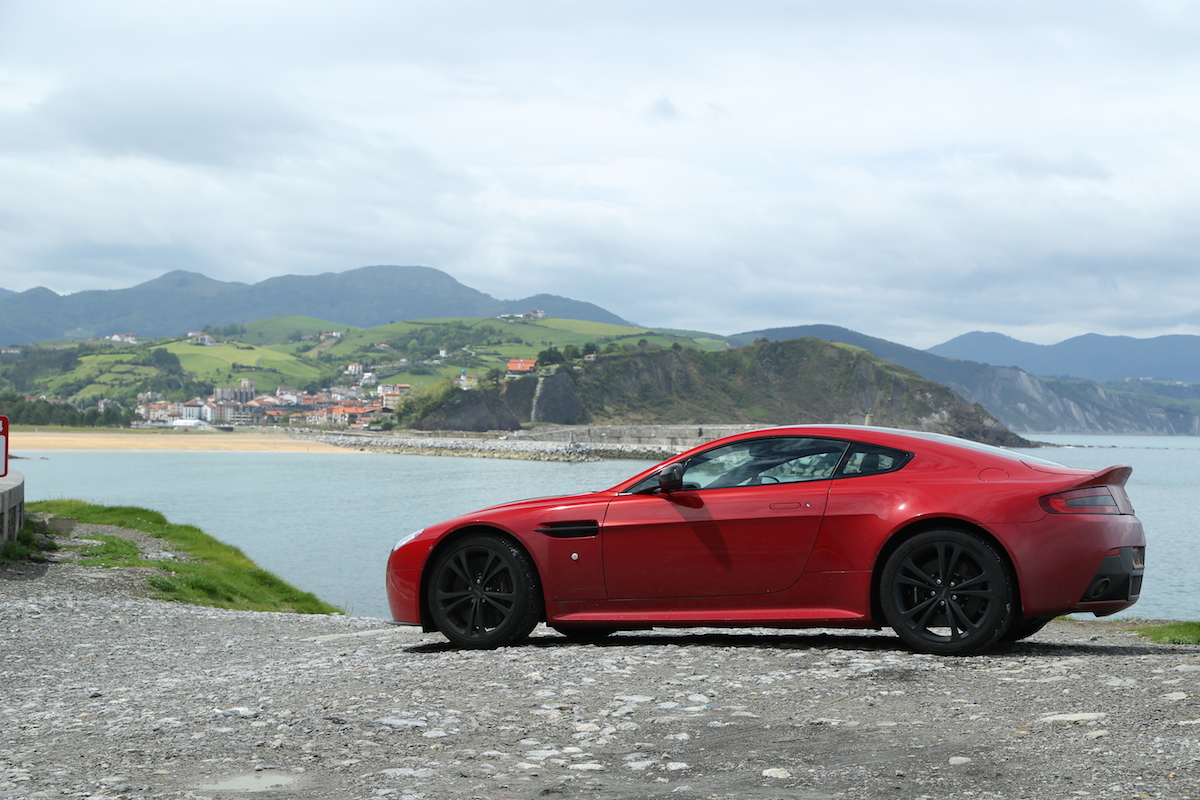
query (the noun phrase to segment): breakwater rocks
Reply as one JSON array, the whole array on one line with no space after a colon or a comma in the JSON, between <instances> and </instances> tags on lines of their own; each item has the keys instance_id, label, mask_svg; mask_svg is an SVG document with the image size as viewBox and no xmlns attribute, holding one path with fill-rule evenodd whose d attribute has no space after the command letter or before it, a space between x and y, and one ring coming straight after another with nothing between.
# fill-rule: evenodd
<instances>
[{"instance_id":1,"label":"breakwater rocks","mask_svg":"<svg viewBox=\"0 0 1200 800\"><path fill-rule=\"evenodd\" d=\"M476 798L663 798L729 800L784 798L1109 798L1200 797L1200 648L1153 644L1112 622L1055 622L1030 640L967 659L909 654L888 631L657 630L617 635L599 645L575 644L542 626L522 645L486 652L453 650L440 636L367 618L239 612L171 604L144 597L144 571L92 569L65 563L0 569L0 798L89 797L93 800L239 797L276 788L271 797L472 800ZM76 536L120 530L80 525Z\"/></svg>"},{"instance_id":2,"label":"breakwater rocks","mask_svg":"<svg viewBox=\"0 0 1200 800\"><path fill-rule=\"evenodd\" d=\"M660 460L681 452L683 448L666 445L535 441L517 436L506 438L478 438L337 434L292 434L293 438L317 442L355 450L384 453L514 459L521 460L575 462L600 460L605 458Z\"/></svg>"}]
</instances>

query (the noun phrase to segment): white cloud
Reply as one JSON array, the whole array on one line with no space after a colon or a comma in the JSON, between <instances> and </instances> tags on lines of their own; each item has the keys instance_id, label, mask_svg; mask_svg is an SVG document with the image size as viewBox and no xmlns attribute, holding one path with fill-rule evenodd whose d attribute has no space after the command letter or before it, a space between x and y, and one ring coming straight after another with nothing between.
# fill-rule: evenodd
<instances>
[{"instance_id":1,"label":"white cloud","mask_svg":"<svg viewBox=\"0 0 1200 800\"><path fill-rule=\"evenodd\" d=\"M1042 342L1090 331L1139 335L1200 330L1194 282L1200 188L1198 9L1187 3L1074 0L983 5L949 2L822 4L767 0L745 3L382 2L212 2L189 4L120 0L99 4L0 2L0 279L0 286L19 291L41 283L60 292L128 286L180 267L225 280L258 281L277 274L336 271L377 263L426 264L501 298L548 292L595 302L640 324L724 331L821 322L923 347L980 327Z\"/></svg>"}]
</instances>

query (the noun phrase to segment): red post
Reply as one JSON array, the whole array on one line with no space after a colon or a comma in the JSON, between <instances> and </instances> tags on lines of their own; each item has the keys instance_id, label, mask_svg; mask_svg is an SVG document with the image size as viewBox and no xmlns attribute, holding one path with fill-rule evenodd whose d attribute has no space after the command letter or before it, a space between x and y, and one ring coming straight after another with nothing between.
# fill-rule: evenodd
<instances>
[{"instance_id":1,"label":"red post","mask_svg":"<svg viewBox=\"0 0 1200 800\"><path fill-rule=\"evenodd\" d=\"M6 416L0 416L0 437L3 441L3 459L0 463L0 477L6 477L8 469L8 455L9 421Z\"/></svg>"}]
</instances>

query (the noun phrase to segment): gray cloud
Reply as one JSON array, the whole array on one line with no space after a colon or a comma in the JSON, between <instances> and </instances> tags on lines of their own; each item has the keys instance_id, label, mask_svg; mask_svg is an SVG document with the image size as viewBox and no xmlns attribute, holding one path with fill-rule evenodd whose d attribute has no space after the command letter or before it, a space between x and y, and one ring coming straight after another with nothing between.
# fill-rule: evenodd
<instances>
[{"instance_id":1,"label":"gray cloud","mask_svg":"<svg viewBox=\"0 0 1200 800\"><path fill-rule=\"evenodd\" d=\"M871 1L856 4L667 2L580 4L454 0L436 3L213 2L184 4L121 0L98 4L0 2L0 266L0 286L19 291L41 283L60 292L131 285L178 267L242 282L383 263L426 264L501 298L546 292L591 300L639 323L722 332L820 321L923 347L979 327L1046 342L1089 331L1141 335L1200 331L1195 270L1200 204L1200 110L1192 96L1200 75L1200 10L1171 0L985 4Z\"/></svg>"}]
</instances>

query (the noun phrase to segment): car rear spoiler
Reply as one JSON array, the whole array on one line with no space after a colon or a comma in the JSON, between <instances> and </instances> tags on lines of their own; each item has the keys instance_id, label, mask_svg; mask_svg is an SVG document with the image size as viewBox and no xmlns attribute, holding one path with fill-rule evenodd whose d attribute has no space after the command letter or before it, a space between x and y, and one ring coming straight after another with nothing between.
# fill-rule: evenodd
<instances>
[{"instance_id":1,"label":"car rear spoiler","mask_svg":"<svg viewBox=\"0 0 1200 800\"><path fill-rule=\"evenodd\" d=\"M1081 483L1079 487L1102 486L1111 486L1124 487L1132 473L1132 466L1125 464L1111 466L1097 472Z\"/></svg>"}]
</instances>

